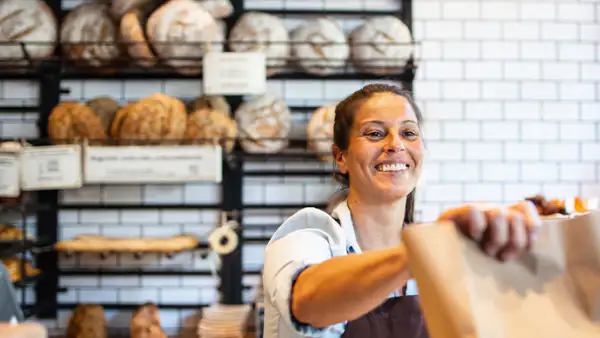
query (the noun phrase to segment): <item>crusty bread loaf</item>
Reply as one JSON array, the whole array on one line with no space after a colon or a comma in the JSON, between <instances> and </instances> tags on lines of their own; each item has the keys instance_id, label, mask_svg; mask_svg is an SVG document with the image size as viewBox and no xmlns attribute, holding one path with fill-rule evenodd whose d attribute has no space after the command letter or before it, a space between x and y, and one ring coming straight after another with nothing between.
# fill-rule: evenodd
<instances>
[{"instance_id":1,"label":"crusty bread loaf","mask_svg":"<svg viewBox=\"0 0 600 338\"><path fill-rule=\"evenodd\" d=\"M105 253L118 252L141 253L147 252L166 253L173 253L196 248L200 244L199 239L192 235L186 234L167 238L153 238L149 237L133 238L108 237L97 235L88 235L78 236L72 239L67 240L63 240L55 244L55 250L62 252L82 252Z\"/></svg>"},{"instance_id":2,"label":"crusty bread loaf","mask_svg":"<svg viewBox=\"0 0 600 338\"><path fill-rule=\"evenodd\" d=\"M24 271L25 277L21 273L21 259L14 257L10 257L12 258L7 258L1 261L6 267L9 274L10 281L16 282L24 278L38 275L41 271L38 269L33 267L30 261L24 261Z\"/></svg>"},{"instance_id":3,"label":"crusty bread loaf","mask_svg":"<svg viewBox=\"0 0 600 338\"><path fill-rule=\"evenodd\" d=\"M211 109L216 110L222 112L227 116L231 116L231 108L224 96L216 95L202 95L196 99L193 103L191 107L192 112L197 110L204 109Z\"/></svg>"},{"instance_id":4,"label":"crusty bread loaf","mask_svg":"<svg viewBox=\"0 0 600 338\"><path fill-rule=\"evenodd\" d=\"M4 0L0 2L0 41L5 41L22 42L26 43L26 50L30 57L36 59L49 57L53 54L58 36L58 26L56 18L54 14L44 1L38 0L29 1L19 0ZM25 58L22 48L18 45L3 45L0 49L0 59L18 59Z\"/></svg>"},{"instance_id":5,"label":"crusty bread loaf","mask_svg":"<svg viewBox=\"0 0 600 338\"><path fill-rule=\"evenodd\" d=\"M110 0L110 12L114 19L118 21L127 13L131 11L145 6L149 4L156 4L161 0Z\"/></svg>"},{"instance_id":6,"label":"crusty bread loaf","mask_svg":"<svg viewBox=\"0 0 600 338\"><path fill-rule=\"evenodd\" d=\"M75 64L79 66L92 66L96 67L105 66L112 63L122 54L117 44L118 32L118 26L109 13L109 8L107 4L89 2L80 4L74 8L67 14L62 23L61 32L61 42L64 54L72 59Z\"/></svg>"},{"instance_id":7,"label":"crusty bread loaf","mask_svg":"<svg viewBox=\"0 0 600 338\"><path fill-rule=\"evenodd\" d=\"M173 140L181 140L185 132L187 119L187 115L184 103L177 99L163 94L157 93L142 99L130 107L120 126L119 135L122 144L141 144L137 141L145 141L144 144L174 144Z\"/></svg>"},{"instance_id":8,"label":"crusty bread loaf","mask_svg":"<svg viewBox=\"0 0 600 338\"><path fill-rule=\"evenodd\" d=\"M333 18L324 16L306 21L292 31L291 35L293 56L296 60L297 64L305 71L312 74L321 75L326 75L342 71L347 62L350 52L346 36L339 22Z\"/></svg>"},{"instance_id":9,"label":"crusty bread loaf","mask_svg":"<svg viewBox=\"0 0 600 338\"><path fill-rule=\"evenodd\" d=\"M291 130L292 118L290 110L282 99L271 93L267 93L255 97L241 104L235 114L236 120L240 134L240 143L244 150L249 153L275 153L280 151L286 147L289 143L288 137Z\"/></svg>"},{"instance_id":10,"label":"crusty bread loaf","mask_svg":"<svg viewBox=\"0 0 600 338\"><path fill-rule=\"evenodd\" d=\"M124 122L127 115L131 110L131 109L135 104L135 102L129 102L117 111L111 125L110 129L109 134L111 138L117 140L120 136L120 132L123 121Z\"/></svg>"},{"instance_id":11,"label":"crusty bread loaf","mask_svg":"<svg viewBox=\"0 0 600 338\"><path fill-rule=\"evenodd\" d=\"M49 138L56 144L62 144L71 143L85 139L89 139L91 144L101 144L107 137L101 120L89 106L78 102L68 101L61 103L54 108L51 113L48 122L48 130Z\"/></svg>"},{"instance_id":12,"label":"crusty bread loaf","mask_svg":"<svg viewBox=\"0 0 600 338\"><path fill-rule=\"evenodd\" d=\"M234 8L230 0L197 0L203 8L216 19L220 19L229 17L233 12Z\"/></svg>"},{"instance_id":13,"label":"crusty bread loaf","mask_svg":"<svg viewBox=\"0 0 600 338\"><path fill-rule=\"evenodd\" d=\"M308 146L312 151L316 152L321 160L327 162L333 162L333 157L331 153L331 147L333 143L333 130L335 118L335 111L337 104L329 104L331 105L326 105L319 108L313 113L307 127L306 133L307 133Z\"/></svg>"},{"instance_id":14,"label":"crusty bread loaf","mask_svg":"<svg viewBox=\"0 0 600 338\"><path fill-rule=\"evenodd\" d=\"M243 14L233 27L229 39L229 45L232 51L239 52L264 52L267 59L267 75L273 75L281 70L287 63L291 54L291 49L289 45L289 33L282 20L276 16L267 13L257 12L248 12Z\"/></svg>"},{"instance_id":15,"label":"crusty bread loaf","mask_svg":"<svg viewBox=\"0 0 600 338\"><path fill-rule=\"evenodd\" d=\"M161 325L158 307L152 303L146 303L139 307L132 315L130 326L130 338L166 338L167 336L161 327Z\"/></svg>"},{"instance_id":16,"label":"crusty bread loaf","mask_svg":"<svg viewBox=\"0 0 600 338\"><path fill-rule=\"evenodd\" d=\"M157 61L156 55L155 55L146 39L144 27L148 14L145 8L134 8L125 13L120 22L120 32L122 39L125 44L128 53L135 63L143 67L151 67L155 65Z\"/></svg>"},{"instance_id":17,"label":"crusty bread loaf","mask_svg":"<svg viewBox=\"0 0 600 338\"><path fill-rule=\"evenodd\" d=\"M120 104L113 99L109 97L98 97L87 102L87 104L96 114L100 119L102 123L105 133L108 135L110 131L110 127L113 121L117 111L120 109Z\"/></svg>"},{"instance_id":18,"label":"crusty bread loaf","mask_svg":"<svg viewBox=\"0 0 600 338\"><path fill-rule=\"evenodd\" d=\"M165 3L150 15L146 28L148 38L159 57L164 59L165 63L173 67L177 72L187 75L199 75L202 71L202 58L208 50L219 51L223 49L224 36L221 28L213 17L197 2L193 0L172 0Z\"/></svg>"},{"instance_id":19,"label":"crusty bread loaf","mask_svg":"<svg viewBox=\"0 0 600 338\"><path fill-rule=\"evenodd\" d=\"M186 132L185 134L186 144L220 144L224 151L228 153L232 151L235 145L236 137L238 136L237 123L233 119L221 112L211 109L204 109L195 110L188 117Z\"/></svg>"},{"instance_id":20,"label":"crusty bread loaf","mask_svg":"<svg viewBox=\"0 0 600 338\"><path fill-rule=\"evenodd\" d=\"M107 325L104 309L100 305L92 304L79 304L74 310L68 324L66 336L65 338L108 338Z\"/></svg>"},{"instance_id":21,"label":"crusty bread loaf","mask_svg":"<svg viewBox=\"0 0 600 338\"><path fill-rule=\"evenodd\" d=\"M382 16L370 18L352 31L350 35L351 55L353 62L360 70L380 75L384 75L391 74L402 71L406 65L413 52L412 38L410 30L399 18L392 16Z\"/></svg>"}]
</instances>

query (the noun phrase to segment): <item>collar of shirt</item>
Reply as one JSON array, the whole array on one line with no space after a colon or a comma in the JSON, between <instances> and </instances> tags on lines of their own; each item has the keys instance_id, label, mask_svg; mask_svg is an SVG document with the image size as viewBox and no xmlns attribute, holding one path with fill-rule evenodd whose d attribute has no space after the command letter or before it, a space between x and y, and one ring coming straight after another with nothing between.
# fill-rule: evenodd
<instances>
[{"instance_id":1,"label":"collar of shirt","mask_svg":"<svg viewBox=\"0 0 600 338\"><path fill-rule=\"evenodd\" d=\"M348 253L362 253L357 241L355 230L353 224L351 213L347 203L346 199L335 207L332 213L332 217L336 218L339 222L346 235L346 248Z\"/></svg>"}]
</instances>

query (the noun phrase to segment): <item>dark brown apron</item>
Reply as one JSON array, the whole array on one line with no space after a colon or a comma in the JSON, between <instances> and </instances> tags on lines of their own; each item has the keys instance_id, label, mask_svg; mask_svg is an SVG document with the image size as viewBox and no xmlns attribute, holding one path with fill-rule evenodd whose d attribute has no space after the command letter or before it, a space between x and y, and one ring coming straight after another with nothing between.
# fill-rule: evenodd
<instances>
[{"instance_id":1,"label":"dark brown apron","mask_svg":"<svg viewBox=\"0 0 600 338\"><path fill-rule=\"evenodd\" d=\"M421 311L418 296L403 296L399 297L390 298L377 308L363 316L347 323L345 331L341 338L429 338L425 324L424 317Z\"/></svg>"}]
</instances>

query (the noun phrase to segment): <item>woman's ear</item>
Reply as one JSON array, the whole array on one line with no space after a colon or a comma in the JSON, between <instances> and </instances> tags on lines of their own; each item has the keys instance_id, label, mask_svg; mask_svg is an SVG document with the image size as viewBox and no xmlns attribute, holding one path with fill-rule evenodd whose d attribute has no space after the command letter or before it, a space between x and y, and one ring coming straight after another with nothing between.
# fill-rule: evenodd
<instances>
[{"instance_id":1,"label":"woman's ear","mask_svg":"<svg viewBox=\"0 0 600 338\"><path fill-rule=\"evenodd\" d=\"M336 145L332 145L332 154L334 158L338 168L342 174L347 174L348 170L345 163L345 153Z\"/></svg>"}]
</instances>

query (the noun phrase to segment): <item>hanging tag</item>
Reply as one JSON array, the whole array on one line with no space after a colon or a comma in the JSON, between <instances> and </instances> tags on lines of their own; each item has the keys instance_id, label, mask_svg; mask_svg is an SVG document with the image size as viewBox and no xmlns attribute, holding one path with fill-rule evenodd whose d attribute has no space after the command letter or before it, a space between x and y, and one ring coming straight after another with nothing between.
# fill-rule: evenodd
<instances>
[{"instance_id":1,"label":"hanging tag","mask_svg":"<svg viewBox=\"0 0 600 338\"><path fill-rule=\"evenodd\" d=\"M21 189L25 191L38 190L52 190L57 189L80 188L82 185L82 172L81 149L81 145L61 145L59 146L27 147L23 149L20 159L21 172Z\"/></svg>"},{"instance_id":2,"label":"hanging tag","mask_svg":"<svg viewBox=\"0 0 600 338\"><path fill-rule=\"evenodd\" d=\"M20 165L20 151L3 151L0 154L0 197L18 197L20 193L20 179L19 175Z\"/></svg>"},{"instance_id":3,"label":"hanging tag","mask_svg":"<svg viewBox=\"0 0 600 338\"><path fill-rule=\"evenodd\" d=\"M266 75L266 55L261 52L210 52L205 54L203 62L203 89L205 95L258 95L266 93L267 80Z\"/></svg>"}]
</instances>

